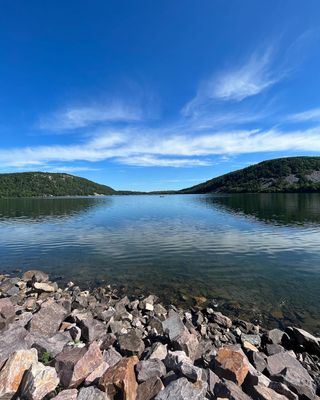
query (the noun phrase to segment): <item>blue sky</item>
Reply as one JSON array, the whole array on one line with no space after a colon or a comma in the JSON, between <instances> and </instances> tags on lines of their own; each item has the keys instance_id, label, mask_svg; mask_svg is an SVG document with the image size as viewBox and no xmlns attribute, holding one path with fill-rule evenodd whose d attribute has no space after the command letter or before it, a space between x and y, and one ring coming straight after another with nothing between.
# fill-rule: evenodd
<instances>
[{"instance_id":1,"label":"blue sky","mask_svg":"<svg viewBox=\"0 0 320 400\"><path fill-rule=\"evenodd\" d=\"M265 159L296 155L320 155L320 2L316 0L305 2L294 0L193 0L147 0L108 1L100 0L2 0L0 19L0 172L33 171L67 172L86 177L119 189L146 190L183 188Z\"/></svg>"}]
</instances>

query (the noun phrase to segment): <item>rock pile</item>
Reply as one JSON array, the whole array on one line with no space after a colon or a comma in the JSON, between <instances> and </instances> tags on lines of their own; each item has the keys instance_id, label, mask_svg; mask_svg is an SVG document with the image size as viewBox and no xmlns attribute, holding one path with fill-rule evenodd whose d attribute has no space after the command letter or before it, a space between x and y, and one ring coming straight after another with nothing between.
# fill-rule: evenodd
<instances>
[{"instance_id":1,"label":"rock pile","mask_svg":"<svg viewBox=\"0 0 320 400\"><path fill-rule=\"evenodd\" d=\"M172 306L165 308L155 296L131 299L127 297L119 298L110 287L99 287L91 292L84 291L70 282L64 290L48 280L48 274L36 270L24 273L22 278L0 275L0 400L11 399L100 400L184 400L223 399L244 400L248 399L271 400L319 399L320 389L320 339L299 328L291 327L283 331L276 329L268 331L251 323L240 320L233 320L209 307L203 309L179 310Z\"/></svg>"}]
</instances>

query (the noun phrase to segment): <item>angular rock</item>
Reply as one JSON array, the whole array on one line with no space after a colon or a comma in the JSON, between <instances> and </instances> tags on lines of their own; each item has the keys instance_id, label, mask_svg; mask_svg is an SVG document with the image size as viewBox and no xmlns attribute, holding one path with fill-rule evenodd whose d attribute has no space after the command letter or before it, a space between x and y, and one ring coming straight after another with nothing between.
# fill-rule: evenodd
<instances>
[{"instance_id":1,"label":"angular rock","mask_svg":"<svg viewBox=\"0 0 320 400\"><path fill-rule=\"evenodd\" d=\"M137 399L135 400L150 400L154 398L163 388L164 387L160 378L156 377L154 377L147 380L139 385L137 391Z\"/></svg>"},{"instance_id":2,"label":"angular rock","mask_svg":"<svg viewBox=\"0 0 320 400\"><path fill-rule=\"evenodd\" d=\"M44 282L35 282L33 286L37 291L42 292L52 293L56 291L58 289L57 284L53 284Z\"/></svg>"},{"instance_id":3,"label":"angular rock","mask_svg":"<svg viewBox=\"0 0 320 400\"><path fill-rule=\"evenodd\" d=\"M225 316L220 312L213 312L213 314L211 314L211 318L214 322L223 327L227 328L231 328L232 324L232 323L231 319L226 316Z\"/></svg>"},{"instance_id":4,"label":"angular rock","mask_svg":"<svg viewBox=\"0 0 320 400\"><path fill-rule=\"evenodd\" d=\"M177 350L181 350L185 352L189 358L190 357L194 361L197 355L197 351L199 346L199 342L196 335L194 334L189 333L189 331L185 330L177 336L175 338L172 342L173 347Z\"/></svg>"},{"instance_id":5,"label":"angular rock","mask_svg":"<svg viewBox=\"0 0 320 400\"><path fill-rule=\"evenodd\" d=\"M194 381L201 380L205 379L204 374L204 370L200 368L193 365L192 360L188 357L186 355L183 351L173 351L175 352L168 351L167 357L164 361L165 365L166 365L167 369L172 370L177 373L188 378L189 380Z\"/></svg>"},{"instance_id":6,"label":"angular rock","mask_svg":"<svg viewBox=\"0 0 320 400\"><path fill-rule=\"evenodd\" d=\"M9 298L0 298L0 331L7 328L7 327L10 323L14 321L15 317L15 310L14 306Z\"/></svg>"},{"instance_id":7,"label":"angular rock","mask_svg":"<svg viewBox=\"0 0 320 400\"><path fill-rule=\"evenodd\" d=\"M11 354L18 350L28 349L30 346L30 342L27 340L28 332L27 330L20 326L15 326L13 323L8 329L1 333L0 338L0 369Z\"/></svg>"},{"instance_id":8,"label":"angular rock","mask_svg":"<svg viewBox=\"0 0 320 400\"><path fill-rule=\"evenodd\" d=\"M43 399L46 395L56 389L59 383L59 378L58 380L57 374L54 368L44 365L38 362L33 364L29 370L24 374L19 389L19 396L24 399L29 400L39 400Z\"/></svg>"},{"instance_id":9,"label":"angular rock","mask_svg":"<svg viewBox=\"0 0 320 400\"><path fill-rule=\"evenodd\" d=\"M101 338L106 334L107 330L107 326L103 323L102 322L92 318L88 318L80 321L79 320L79 325L83 339L87 342L91 342L95 340L97 340Z\"/></svg>"},{"instance_id":10,"label":"angular rock","mask_svg":"<svg viewBox=\"0 0 320 400\"><path fill-rule=\"evenodd\" d=\"M110 367L108 363L104 361L89 375L88 375L86 379L85 380L85 385L88 386L98 381L107 369Z\"/></svg>"},{"instance_id":11,"label":"angular rock","mask_svg":"<svg viewBox=\"0 0 320 400\"><path fill-rule=\"evenodd\" d=\"M92 386L88 387L87 387L80 389L77 399L78 400L110 400L110 399L105 392L103 392L97 388Z\"/></svg>"},{"instance_id":12,"label":"angular rock","mask_svg":"<svg viewBox=\"0 0 320 400\"><path fill-rule=\"evenodd\" d=\"M100 389L108 394L112 399L120 390L120 395L122 399L129 400L136 400L138 386L136 380L134 368L139 360L136 356L133 356L128 358L124 358L112 367L109 368L100 379L98 385Z\"/></svg>"},{"instance_id":13,"label":"angular rock","mask_svg":"<svg viewBox=\"0 0 320 400\"><path fill-rule=\"evenodd\" d=\"M136 365L136 369L137 377L138 382L143 382L151 378L155 377L159 377L159 378L165 375L166 374L166 370L165 366L161 360L157 359L150 359L148 360L141 361Z\"/></svg>"},{"instance_id":14,"label":"angular rock","mask_svg":"<svg viewBox=\"0 0 320 400\"><path fill-rule=\"evenodd\" d=\"M241 337L242 342L247 341L245 342L249 342L252 345L256 347L260 347L261 345L261 338L260 336L256 334L257 335L249 334L242 334Z\"/></svg>"},{"instance_id":15,"label":"angular rock","mask_svg":"<svg viewBox=\"0 0 320 400\"><path fill-rule=\"evenodd\" d=\"M76 389L68 389L61 391L58 395L52 398L51 400L77 400L78 392Z\"/></svg>"},{"instance_id":16,"label":"angular rock","mask_svg":"<svg viewBox=\"0 0 320 400\"><path fill-rule=\"evenodd\" d=\"M22 277L22 280L26 282L48 282L49 278L48 274L47 274L42 271L38 270L29 270L24 273Z\"/></svg>"},{"instance_id":17,"label":"angular rock","mask_svg":"<svg viewBox=\"0 0 320 400\"><path fill-rule=\"evenodd\" d=\"M61 383L64 388L75 388L81 384L103 361L101 352L96 342L94 342L87 348L70 348L72 349L65 348L56 358L55 367L58 373Z\"/></svg>"},{"instance_id":18,"label":"angular rock","mask_svg":"<svg viewBox=\"0 0 320 400\"><path fill-rule=\"evenodd\" d=\"M273 381L272 380L268 386L276 392L283 395L289 400L298 400L298 398L297 394L293 393L288 387L280 382Z\"/></svg>"},{"instance_id":19,"label":"angular rock","mask_svg":"<svg viewBox=\"0 0 320 400\"><path fill-rule=\"evenodd\" d=\"M122 356L112 347L111 347L105 351L104 350L103 357L103 358L109 365L111 367L118 363L122 358Z\"/></svg>"},{"instance_id":20,"label":"angular rock","mask_svg":"<svg viewBox=\"0 0 320 400\"><path fill-rule=\"evenodd\" d=\"M37 352L34 348L30 350L19 350L15 352L11 355L3 368L0 373L0 399L3 396L10 398L16 393L18 389L24 374L32 365L38 362L38 357Z\"/></svg>"},{"instance_id":21,"label":"angular rock","mask_svg":"<svg viewBox=\"0 0 320 400\"><path fill-rule=\"evenodd\" d=\"M165 345L159 342L158 342L154 344L152 348L152 352L150 356L149 355L149 359L157 359L164 360L167 354L167 347L166 343Z\"/></svg>"},{"instance_id":22,"label":"angular rock","mask_svg":"<svg viewBox=\"0 0 320 400\"><path fill-rule=\"evenodd\" d=\"M179 314L172 310L170 310L169 313L168 318L162 322L163 331L168 335L170 340L172 341L173 340L183 333L186 329L179 315Z\"/></svg>"},{"instance_id":23,"label":"angular rock","mask_svg":"<svg viewBox=\"0 0 320 400\"><path fill-rule=\"evenodd\" d=\"M308 351L312 354L315 354L320 355L320 338L318 338L312 335L304 330L299 328L293 327L292 330L292 337L293 335L295 341L300 345L301 345Z\"/></svg>"},{"instance_id":24,"label":"angular rock","mask_svg":"<svg viewBox=\"0 0 320 400\"><path fill-rule=\"evenodd\" d=\"M49 353L52 358L56 357L60 353L70 340L70 336L65 333L59 332L50 337L46 337L37 335L31 335L33 343L32 347L37 349L39 354L40 359L44 352Z\"/></svg>"},{"instance_id":25,"label":"angular rock","mask_svg":"<svg viewBox=\"0 0 320 400\"><path fill-rule=\"evenodd\" d=\"M208 390L213 396L214 394L214 390L215 386L219 381L220 383L220 378L212 371L209 368L207 371L207 376Z\"/></svg>"},{"instance_id":26,"label":"angular rock","mask_svg":"<svg viewBox=\"0 0 320 400\"><path fill-rule=\"evenodd\" d=\"M242 400L251 400L251 397L250 397L242 391L241 387L240 387L232 381L227 380L223 382L218 382L215 386L215 394L219 399Z\"/></svg>"},{"instance_id":27,"label":"angular rock","mask_svg":"<svg viewBox=\"0 0 320 400\"><path fill-rule=\"evenodd\" d=\"M239 345L231 345L219 349L216 357L214 363L214 371L220 378L224 378L230 380L241 386L249 370L248 365L248 361L246 357L241 349Z\"/></svg>"},{"instance_id":28,"label":"angular rock","mask_svg":"<svg viewBox=\"0 0 320 400\"><path fill-rule=\"evenodd\" d=\"M266 344L266 346L265 351L268 356L270 356L278 353L286 351L284 349L281 345L275 344Z\"/></svg>"},{"instance_id":29,"label":"angular rock","mask_svg":"<svg viewBox=\"0 0 320 400\"><path fill-rule=\"evenodd\" d=\"M255 397L259 399L260 400L288 400L287 397L284 396L276 392L270 388L266 387L262 385L259 385L255 386Z\"/></svg>"},{"instance_id":30,"label":"angular rock","mask_svg":"<svg viewBox=\"0 0 320 400\"><path fill-rule=\"evenodd\" d=\"M38 334L47 337L51 336L57 332L61 323L67 315L66 309L62 306L58 304L53 300L49 300L43 303L39 311L35 313L29 325L29 331L34 334Z\"/></svg>"},{"instance_id":31,"label":"angular rock","mask_svg":"<svg viewBox=\"0 0 320 400\"><path fill-rule=\"evenodd\" d=\"M275 344L281 344L282 342L283 337L285 334L285 332L281 330L277 329L273 329L269 331L268 330L267 337L270 343Z\"/></svg>"},{"instance_id":32,"label":"angular rock","mask_svg":"<svg viewBox=\"0 0 320 400\"><path fill-rule=\"evenodd\" d=\"M124 355L129 356L135 355L140 356L144 350L145 348L144 342L141 338L141 333L137 330L131 329L127 334L121 335L118 337L118 341L120 350Z\"/></svg>"},{"instance_id":33,"label":"angular rock","mask_svg":"<svg viewBox=\"0 0 320 400\"><path fill-rule=\"evenodd\" d=\"M206 394L207 388L207 383L202 381L197 381L199 382L193 383L189 382L186 378L180 378L174 381L173 381L163 390L155 397L155 400L204 400Z\"/></svg>"}]
</instances>

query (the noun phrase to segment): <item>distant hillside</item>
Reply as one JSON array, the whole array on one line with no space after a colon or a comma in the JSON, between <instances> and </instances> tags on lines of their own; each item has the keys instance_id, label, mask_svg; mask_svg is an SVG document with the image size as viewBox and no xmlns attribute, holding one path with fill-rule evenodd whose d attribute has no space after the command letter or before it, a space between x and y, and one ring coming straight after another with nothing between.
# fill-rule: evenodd
<instances>
[{"instance_id":1,"label":"distant hillside","mask_svg":"<svg viewBox=\"0 0 320 400\"><path fill-rule=\"evenodd\" d=\"M60 173L25 172L27 173L16 173L0 174L0 197L28 197L61 196L73 196L98 195L105 195L114 194L117 192L108 186L101 185L86 179L68 174Z\"/></svg>"},{"instance_id":2,"label":"distant hillside","mask_svg":"<svg viewBox=\"0 0 320 400\"><path fill-rule=\"evenodd\" d=\"M222 192L226 193L273 192L320 192L320 157L290 157L288 158L281 158L262 162L258 164L233 172L229 173L192 187L180 191L180 193L199 193Z\"/></svg>"}]
</instances>

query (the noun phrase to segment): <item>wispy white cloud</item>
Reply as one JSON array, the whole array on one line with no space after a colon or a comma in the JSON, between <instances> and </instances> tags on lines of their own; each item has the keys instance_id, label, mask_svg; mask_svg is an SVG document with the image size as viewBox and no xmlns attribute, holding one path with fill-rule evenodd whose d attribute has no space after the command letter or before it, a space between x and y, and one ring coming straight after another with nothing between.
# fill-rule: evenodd
<instances>
[{"instance_id":1,"label":"wispy white cloud","mask_svg":"<svg viewBox=\"0 0 320 400\"><path fill-rule=\"evenodd\" d=\"M78 107L71 107L46 116L41 117L38 123L39 128L43 130L54 131L62 131L83 128L107 122L136 121L140 120L142 116L142 112L139 107L133 106L118 101L114 101L101 105L97 105Z\"/></svg>"},{"instance_id":2,"label":"wispy white cloud","mask_svg":"<svg viewBox=\"0 0 320 400\"><path fill-rule=\"evenodd\" d=\"M311 121L320 122L320 108L314 108L305 111L289 115L287 118L287 120L295 122L302 122Z\"/></svg>"},{"instance_id":3,"label":"wispy white cloud","mask_svg":"<svg viewBox=\"0 0 320 400\"><path fill-rule=\"evenodd\" d=\"M117 161L122 164L134 166L147 167L173 167L177 168L186 167L203 166L207 166L212 164L212 162L201 159L187 158L168 158L158 157L151 155L140 155L136 156L120 157L115 161Z\"/></svg>"}]
</instances>

